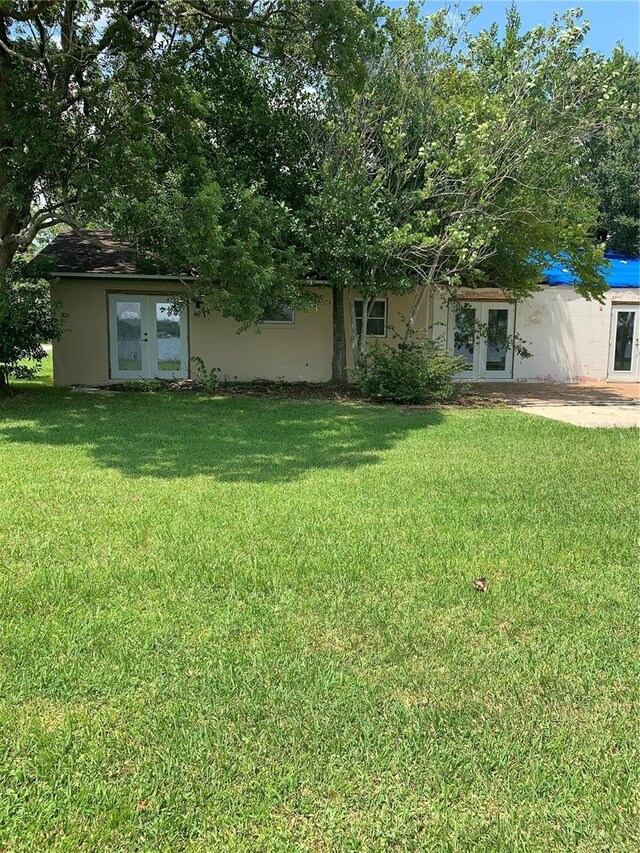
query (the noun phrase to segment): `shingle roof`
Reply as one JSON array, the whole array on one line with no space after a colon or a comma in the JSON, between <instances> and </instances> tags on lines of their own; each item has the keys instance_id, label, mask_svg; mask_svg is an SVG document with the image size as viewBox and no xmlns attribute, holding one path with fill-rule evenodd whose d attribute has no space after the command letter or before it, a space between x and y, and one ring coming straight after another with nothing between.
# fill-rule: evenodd
<instances>
[{"instance_id":1,"label":"shingle roof","mask_svg":"<svg viewBox=\"0 0 640 853\"><path fill-rule=\"evenodd\" d=\"M116 240L109 231L101 230L88 231L89 238L82 237L71 231L61 232L35 257L45 259L50 259L53 263L52 272L57 274L112 275L167 275L166 271L148 253L136 250L132 245Z\"/></svg>"},{"instance_id":2,"label":"shingle roof","mask_svg":"<svg viewBox=\"0 0 640 853\"><path fill-rule=\"evenodd\" d=\"M89 231L90 240L71 231L62 232L38 254L37 258L51 259L53 263L52 272L60 274L85 275L168 275L167 271L146 252L136 250L132 245L116 240L110 232L105 230ZM608 285L613 288L640 288L640 259L623 256L609 251L605 256L610 266L601 270ZM575 277L561 262L555 262L543 273L548 284L570 286L576 283ZM179 278L190 274L186 273L169 276Z\"/></svg>"}]
</instances>

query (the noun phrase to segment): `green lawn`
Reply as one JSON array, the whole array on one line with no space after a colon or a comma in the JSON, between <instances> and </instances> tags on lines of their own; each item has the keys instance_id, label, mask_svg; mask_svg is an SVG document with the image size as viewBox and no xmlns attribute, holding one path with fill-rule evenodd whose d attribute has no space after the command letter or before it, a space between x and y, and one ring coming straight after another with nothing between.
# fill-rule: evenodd
<instances>
[{"instance_id":1,"label":"green lawn","mask_svg":"<svg viewBox=\"0 0 640 853\"><path fill-rule=\"evenodd\" d=\"M0 404L0 851L171 851L630 851L639 849L633 790L638 778L636 684L638 569L636 554L639 443L635 432L583 430L499 408L410 412L386 407L162 394L82 395L45 387L45 382ZM488 593L474 593L470 582L480 574L488 579Z\"/></svg>"}]
</instances>

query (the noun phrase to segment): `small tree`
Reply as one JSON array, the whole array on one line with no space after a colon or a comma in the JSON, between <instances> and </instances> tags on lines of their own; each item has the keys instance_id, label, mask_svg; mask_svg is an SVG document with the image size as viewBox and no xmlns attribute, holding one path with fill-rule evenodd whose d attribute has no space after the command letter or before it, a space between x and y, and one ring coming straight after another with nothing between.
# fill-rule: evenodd
<instances>
[{"instance_id":1,"label":"small tree","mask_svg":"<svg viewBox=\"0 0 640 853\"><path fill-rule=\"evenodd\" d=\"M43 344L59 338L63 330L63 319L58 310L58 306L51 303L49 282L28 272L23 262L13 264L10 269L0 272L2 280L0 290L0 392L7 392L11 378L31 379L36 375L46 354ZM23 364L24 360L29 360L32 364Z\"/></svg>"}]
</instances>

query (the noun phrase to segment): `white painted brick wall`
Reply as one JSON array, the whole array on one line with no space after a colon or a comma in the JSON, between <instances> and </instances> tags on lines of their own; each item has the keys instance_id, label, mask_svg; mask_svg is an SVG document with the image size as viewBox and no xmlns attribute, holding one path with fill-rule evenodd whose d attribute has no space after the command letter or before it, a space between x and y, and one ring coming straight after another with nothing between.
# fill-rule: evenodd
<instances>
[{"instance_id":1,"label":"white painted brick wall","mask_svg":"<svg viewBox=\"0 0 640 853\"><path fill-rule=\"evenodd\" d=\"M528 359L514 358L513 379L525 381L551 381L566 382L607 379L609 355L609 344L612 303L639 304L640 292L636 290L622 289L608 291L603 304L583 299L571 287L543 287L534 296L516 305L516 332L526 343L532 357ZM447 311L440 298L435 298L433 317L437 324L432 333L435 338L445 333L447 319ZM490 299L490 290L485 293Z\"/></svg>"}]
</instances>

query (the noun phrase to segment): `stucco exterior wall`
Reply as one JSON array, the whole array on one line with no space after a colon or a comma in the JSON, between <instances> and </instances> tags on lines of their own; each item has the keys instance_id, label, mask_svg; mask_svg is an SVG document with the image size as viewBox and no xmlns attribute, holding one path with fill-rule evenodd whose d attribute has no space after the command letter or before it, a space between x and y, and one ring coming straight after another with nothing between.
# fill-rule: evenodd
<instances>
[{"instance_id":1,"label":"stucco exterior wall","mask_svg":"<svg viewBox=\"0 0 640 853\"><path fill-rule=\"evenodd\" d=\"M588 381L602 381L608 378L612 303L639 304L638 292L626 289L609 290L603 303L586 300L569 287L544 287L530 299L518 305L516 316L516 331L527 343L533 357L523 360L516 357L514 361L514 380L575 382Z\"/></svg>"},{"instance_id":2,"label":"stucco exterior wall","mask_svg":"<svg viewBox=\"0 0 640 853\"><path fill-rule=\"evenodd\" d=\"M532 358L523 360L516 357L514 361L514 379L548 381L581 381L587 379L607 379L611 311L611 299L609 295L603 304L586 300L569 287L546 288L517 306L516 321L516 331L527 343Z\"/></svg>"},{"instance_id":3,"label":"stucco exterior wall","mask_svg":"<svg viewBox=\"0 0 640 853\"><path fill-rule=\"evenodd\" d=\"M239 332L238 322L215 313L204 317L190 316L190 355L201 356L208 367L220 367L222 381L232 380L247 381L255 379L322 382L331 378L331 355L329 350L331 339L331 308L328 290L317 289L323 301L318 308L307 312L296 310L293 323L268 323Z\"/></svg>"},{"instance_id":4,"label":"stucco exterior wall","mask_svg":"<svg viewBox=\"0 0 640 853\"><path fill-rule=\"evenodd\" d=\"M222 379L245 381L257 379L322 382L331 379L332 339L332 294L329 288L317 288L323 300L317 310L296 312L293 324L267 324L238 333L238 322L215 313L203 318L189 310L189 357L199 355L208 367L220 367ZM602 304L584 299L569 287L544 287L532 297L516 305L515 331L526 343L533 356L528 359L513 358L513 379L524 381L554 381L565 382L606 380L608 374L611 310L612 303L640 304L640 292L636 290L610 290ZM66 278L52 284L52 297L61 302L66 315L66 333L60 341L54 343L54 382L59 385L91 385L109 383L109 347L108 294L117 292L169 294L179 292L178 283L157 280L104 278ZM417 319L417 328L427 328L431 336L446 341L449 321L448 310L440 295L434 292L424 301ZM414 294L387 297L387 324L401 332L411 309ZM490 302L504 300L505 296L500 290L489 288L465 294L463 298ZM345 332L349 342L350 322L349 295L344 293ZM395 345L393 330L388 328L385 337L370 340ZM353 366L352 354L348 345L348 368Z\"/></svg>"},{"instance_id":5,"label":"stucco exterior wall","mask_svg":"<svg viewBox=\"0 0 640 853\"><path fill-rule=\"evenodd\" d=\"M189 356L200 356L208 368L219 367L222 380L248 381L256 379L321 382L331 379L332 341L332 296L330 288L316 288L322 299L319 308L305 312L296 310L293 323L266 324L240 332L238 323L217 313L198 317L192 308L188 316ZM156 280L103 278L64 278L52 284L52 297L60 302L66 316L64 337L53 346L54 382L59 385L98 385L110 383L108 297L110 293L143 293L172 294L180 291L179 283ZM413 295L388 296L387 323L401 331L403 315L409 315ZM345 326L348 342L350 325L349 297L345 292ZM373 339L394 345L393 331L388 329L385 337ZM426 327L426 304L422 307L418 320L418 326ZM348 366L352 366L351 352L348 347Z\"/></svg>"},{"instance_id":6,"label":"stucco exterior wall","mask_svg":"<svg viewBox=\"0 0 640 853\"><path fill-rule=\"evenodd\" d=\"M55 385L85 385L104 384L109 381L108 292L158 293L178 293L180 288L174 281L170 284L160 281L68 278L55 281L52 286L52 299L61 303L63 313L67 315L64 323L65 331L61 339L53 343L53 361L54 381Z\"/></svg>"}]
</instances>

